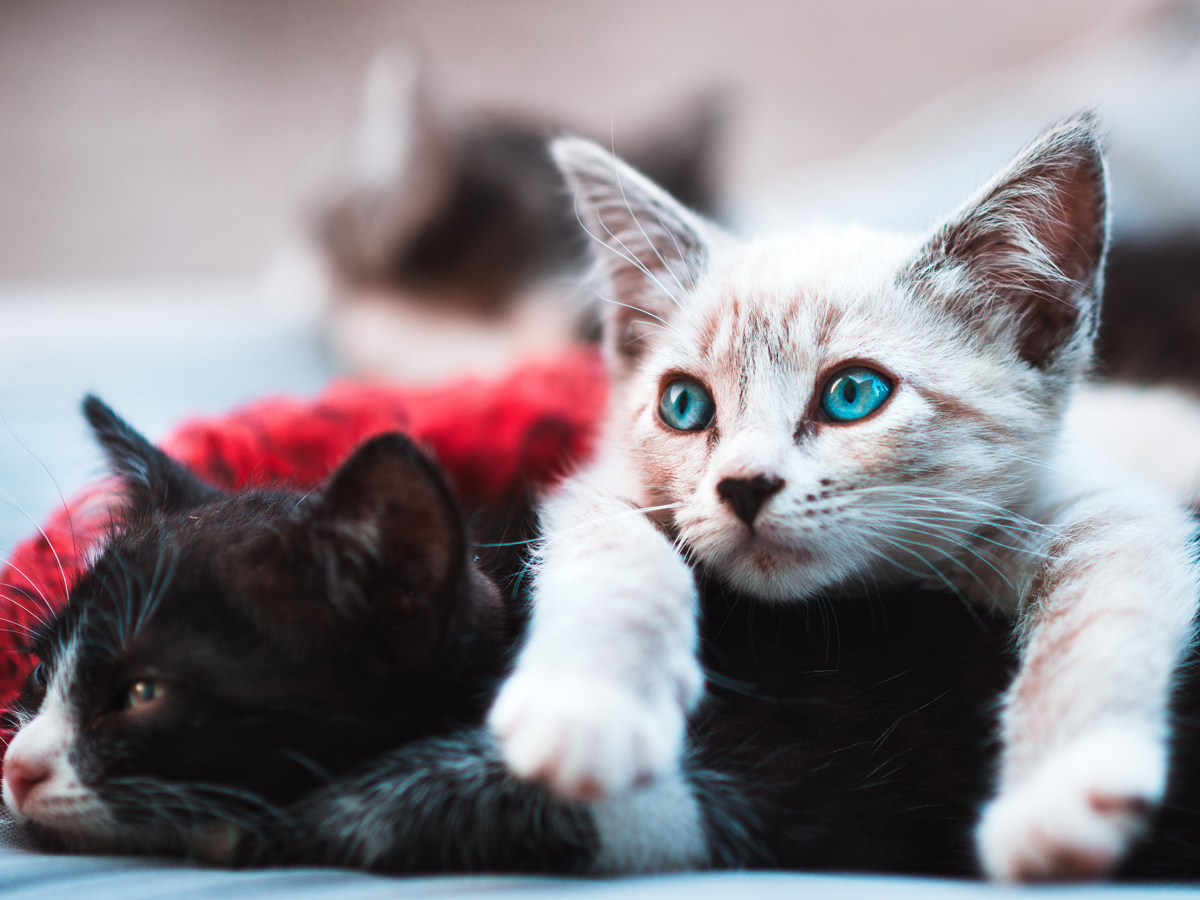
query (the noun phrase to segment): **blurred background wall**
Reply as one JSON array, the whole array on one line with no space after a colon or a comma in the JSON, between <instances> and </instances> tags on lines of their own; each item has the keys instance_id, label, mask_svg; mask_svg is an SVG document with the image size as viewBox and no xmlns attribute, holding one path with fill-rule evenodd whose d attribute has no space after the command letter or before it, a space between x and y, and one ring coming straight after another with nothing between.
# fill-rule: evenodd
<instances>
[{"instance_id":1,"label":"blurred background wall","mask_svg":"<svg viewBox=\"0 0 1200 900\"><path fill-rule=\"evenodd\" d=\"M846 152L926 102L958 86L1034 59L1049 59L1126 32L1163 8L1162 0L1006 0L1000 4L954 0L613 0L585 4L549 0L393 0L0 0L0 281L241 275L260 269L289 222L301 172L319 149L348 132L356 113L363 69L378 46L398 39L424 48L441 95L461 107L535 112L598 134L629 135L708 88L728 89L734 118L725 139L725 176L733 196L753 189L793 166Z\"/></svg>"}]
</instances>

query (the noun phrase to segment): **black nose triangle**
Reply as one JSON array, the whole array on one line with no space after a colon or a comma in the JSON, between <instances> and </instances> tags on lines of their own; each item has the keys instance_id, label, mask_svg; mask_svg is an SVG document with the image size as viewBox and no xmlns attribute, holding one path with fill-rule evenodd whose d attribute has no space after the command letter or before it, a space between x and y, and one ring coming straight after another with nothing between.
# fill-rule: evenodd
<instances>
[{"instance_id":1,"label":"black nose triangle","mask_svg":"<svg viewBox=\"0 0 1200 900\"><path fill-rule=\"evenodd\" d=\"M748 525L752 525L763 503L785 485L782 479L758 475L751 478L725 478L717 484L717 492L720 497L731 505L736 515Z\"/></svg>"}]
</instances>

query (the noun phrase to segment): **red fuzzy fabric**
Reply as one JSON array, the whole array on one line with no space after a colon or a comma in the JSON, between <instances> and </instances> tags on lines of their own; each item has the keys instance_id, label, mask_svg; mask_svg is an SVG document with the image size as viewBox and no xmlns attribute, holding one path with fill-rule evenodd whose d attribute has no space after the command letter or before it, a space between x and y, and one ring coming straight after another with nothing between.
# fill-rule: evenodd
<instances>
[{"instance_id":1,"label":"red fuzzy fabric","mask_svg":"<svg viewBox=\"0 0 1200 900\"><path fill-rule=\"evenodd\" d=\"M226 416L185 422L161 444L166 452L215 485L228 489L280 485L303 489L317 487L363 440L384 432L403 431L427 448L443 465L464 501L471 504L501 497L520 486L546 486L562 476L569 467L588 456L607 397L607 380L602 362L595 351L580 349L551 360L526 363L498 380L462 379L434 388L413 388L380 383L335 382L313 402L279 398L258 401ZM51 517L39 534L18 545L0 579L0 610L6 625L0 633L0 709L11 708L34 661L20 650L33 624L63 603L68 588L112 526L113 484L104 482L88 489ZM6 746L12 731L0 726L0 740Z\"/></svg>"}]
</instances>

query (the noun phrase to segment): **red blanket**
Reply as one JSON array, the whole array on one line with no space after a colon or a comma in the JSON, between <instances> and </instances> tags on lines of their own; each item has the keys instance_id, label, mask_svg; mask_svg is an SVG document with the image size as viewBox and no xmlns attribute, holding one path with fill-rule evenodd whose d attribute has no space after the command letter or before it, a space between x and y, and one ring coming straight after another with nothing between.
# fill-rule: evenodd
<instances>
[{"instance_id":1,"label":"red blanket","mask_svg":"<svg viewBox=\"0 0 1200 900\"><path fill-rule=\"evenodd\" d=\"M302 489L316 487L363 440L386 431L403 431L424 445L442 463L465 503L472 504L500 497L521 485L546 486L587 455L608 394L603 362L594 351L581 349L551 360L526 363L497 380L462 379L434 388L409 388L381 383L335 382L313 402L282 398L259 401L223 417L187 421L164 441L162 449L214 484L229 490L281 484ZM34 661L20 650L32 625L64 601L67 590L111 525L112 483L102 483L87 489L50 518L37 535L18 545L0 577L0 614L6 625L0 632L0 709L9 709ZM5 746L12 733L0 727L0 740Z\"/></svg>"}]
</instances>

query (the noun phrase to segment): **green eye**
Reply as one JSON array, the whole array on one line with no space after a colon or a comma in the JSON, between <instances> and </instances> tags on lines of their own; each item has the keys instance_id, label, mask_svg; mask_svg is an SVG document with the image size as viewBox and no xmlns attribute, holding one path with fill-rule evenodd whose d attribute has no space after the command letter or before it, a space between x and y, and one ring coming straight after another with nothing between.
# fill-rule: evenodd
<instances>
[{"instance_id":1,"label":"green eye","mask_svg":"<svg viewBox=\"0 0 1200 900\"><path fill-rule=\"evenodd\" d=\"M893 388L892 382L881 374L865 367L852 367L837 372L824 387L820 403L821 408L832 422L852 422L863 418L876 410L887 400Z\"/></svg>"},{"instance_id":2,"label":"green eye","mask_svg":"<svg viewBox=\"0 0 1200 900\"><path fill-rule=\"evenodd\" d=\"M126 697L126 708L137 708L150 703L159 698L162 693L162 688L158 682L151 680L141 680L134 683L130 688Z\"/></svg>"},{"instance_id":3,"label":"green eye","mask_svg":"<svg viewBox=\"0 0 1200 900\"><path fill-rule=\"evenodd\" d=\"M680 378L674 380L667 385L660 399L660 416L667 425L678 430L691 432L704 430L713 420L715 413L715 403L705 388L691 379Z\"/></svg>"}]
</instances>

